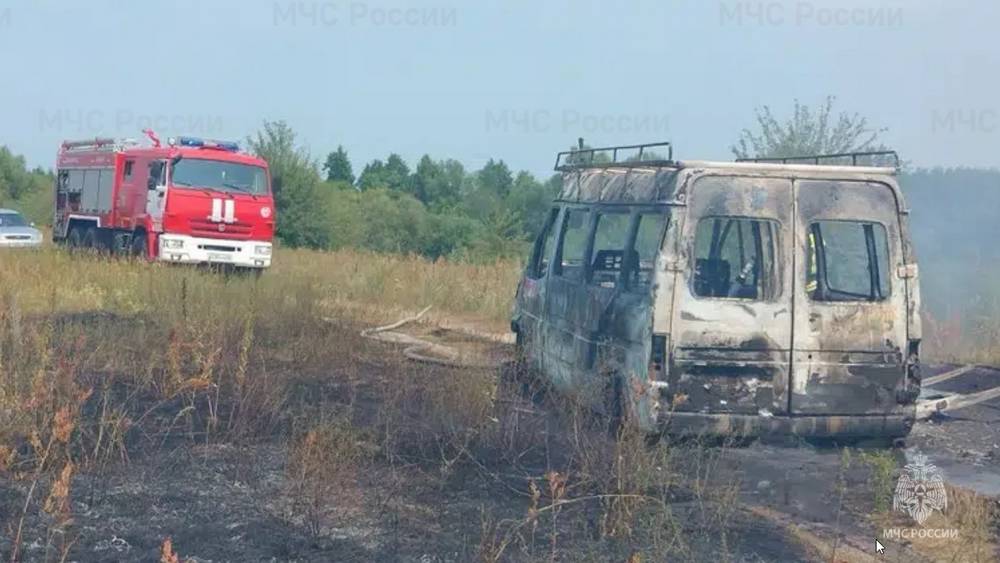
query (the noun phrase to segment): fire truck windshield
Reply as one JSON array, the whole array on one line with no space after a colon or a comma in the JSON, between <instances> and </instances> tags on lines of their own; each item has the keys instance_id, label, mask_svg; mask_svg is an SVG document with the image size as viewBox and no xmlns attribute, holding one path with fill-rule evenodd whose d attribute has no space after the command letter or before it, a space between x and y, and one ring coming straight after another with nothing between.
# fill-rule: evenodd
<instances>
[{"instance_id":1,"label":"fire truck windshield","mask_svg":"<svg viewBox=\"0 0 1000 563\"><path fill-rule=\"evenodd\" d=\"M209 189L219 191L245 193L256 195L266 195L268 192L266 171L261 167L232 162L202 159L184 158L173 162L171 168L171 184L177 187L186 188Z\"/></svg>"}]
</instances>

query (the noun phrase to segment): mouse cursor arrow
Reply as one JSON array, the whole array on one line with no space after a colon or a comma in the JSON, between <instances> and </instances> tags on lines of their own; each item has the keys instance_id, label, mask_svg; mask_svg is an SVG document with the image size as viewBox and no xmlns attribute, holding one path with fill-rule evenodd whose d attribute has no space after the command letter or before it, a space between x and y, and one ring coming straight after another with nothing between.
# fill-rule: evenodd
<instances>
[{"instance_id":1,"label":"mouse cursor arrow","mask_svg":"<svg viewBox=\"0 0 1000 563\"><path fill-rule=\"evenodd\" d=\"M882 554L883 556L885 552L885 548L884 545L880 543L880 542L876 537L875 542L875 549L877 554Z\"/></svg>"}]
</instances>

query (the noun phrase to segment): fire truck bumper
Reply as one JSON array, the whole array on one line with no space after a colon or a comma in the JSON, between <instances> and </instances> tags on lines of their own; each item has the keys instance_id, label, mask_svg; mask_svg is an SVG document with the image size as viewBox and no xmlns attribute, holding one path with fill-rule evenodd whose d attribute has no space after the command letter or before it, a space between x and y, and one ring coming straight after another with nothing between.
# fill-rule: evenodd
<instances>
[{"instance_id":1,"label":"fire truck bumper","mask_svg":"<svg viewBox=\"0 0 1000 563\"><path fill-rule=\"evenodd\" d=\"M237 241L233 240L201 238L174 234L161 234L159 238L159 260L167 262L190 264L222 264L250 268L268 268L271 263L272 244L270 242L246 240Z\"/></svg>"}]
</instances>

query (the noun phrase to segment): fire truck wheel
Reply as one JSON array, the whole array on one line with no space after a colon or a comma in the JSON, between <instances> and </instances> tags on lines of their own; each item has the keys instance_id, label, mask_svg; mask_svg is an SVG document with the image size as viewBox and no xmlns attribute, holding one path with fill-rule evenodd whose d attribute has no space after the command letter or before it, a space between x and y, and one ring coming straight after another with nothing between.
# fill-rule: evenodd
<instances>
[{"instance_id":1,"label":"fire truck wheel","mask_svg":"<svg viewBox=\"0 0 1000 563\"><path fill-rule=\"evenodd\" d=\"M147 254L147 240L145 232L138 232L133 235L131 247L131 255L138 257L145 258Z\"/></svg>"},{"instance_id":2,"label":"fire truck wheel","mask_svg":"<svg viewBox=\"0 0 1000 563\"><path fill-rule=\"evenodd\" d=\"M80 248L83 244L83 235L80 228L76 227L72 227L69 232L67 237L67 241L68 247L72 250Z\"/></svg>"},{"instance_id":3,"label":"fire truck wheel","mask_svg":"<svg viewBox=\"0 0 1000 563\"><path fill-rule=\"evenodd\" d=\"M95 251L100 250L100 242L98 239L97 228L91 227L85 230L82 237L82 246L87 249Z\"/></svg>"}]
</instances>

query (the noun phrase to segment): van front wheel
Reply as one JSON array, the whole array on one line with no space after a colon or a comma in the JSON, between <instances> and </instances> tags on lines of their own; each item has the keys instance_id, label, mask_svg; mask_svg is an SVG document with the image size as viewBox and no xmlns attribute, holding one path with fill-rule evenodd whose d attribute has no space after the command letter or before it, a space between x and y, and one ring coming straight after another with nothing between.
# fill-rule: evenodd
<instances>
[{"instance_id":1,"label":"van front wheel","mask_svg":"<svg viewBox=\"0 0 1000 563\"><path fill-rule=\"evenodd\" d=\"M608 431L617 440L621 440L630 432L640 432L639 428L632 428L637 424L627 389L625 380L617 375L612 375L609 379L606 389L605 398L605 411L608 421ZM659 443L663 435L662 431L658 430L651 433L645 433L644 440L647 447L653 447Z\"/></svg>"},{"instance_id":2,"label":"van front wheel","mask_svg":"<svg viewBox=\"0 0 1000 563\"><path fill-rule=\"evenodd\" d=\"M623 379L618 374L612 374L609 378L605 391L605 415L607 419L608 430L614 437L618 438L627 427L629 423L629 409L627 403L627 397Z\"/></svg>"}]
</instances>

